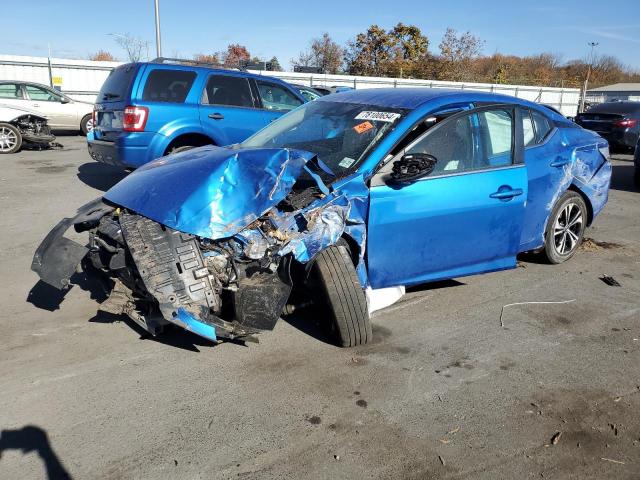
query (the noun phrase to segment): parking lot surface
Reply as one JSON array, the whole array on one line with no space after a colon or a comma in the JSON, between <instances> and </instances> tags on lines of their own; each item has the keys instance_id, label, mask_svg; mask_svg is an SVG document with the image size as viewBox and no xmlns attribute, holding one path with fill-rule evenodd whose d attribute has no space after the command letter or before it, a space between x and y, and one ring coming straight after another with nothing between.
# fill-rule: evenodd
<instances>
[{"instance_id":1,"label":"parking lot surface","mask_svg":"<svg viewBox=\"0 0 640 480\"><path fill-rule=\"evenodd\" d=\"M488 479L563 478L639 478L640 467L640 192L632 185L633 166L630 155L615 155L610 203L585 235L589 238L573 260L558 266L544 265L536 256L523 256L517 269L432 284L410 290L398 303L373 315L375 342L352 350L331 346L315 325L321 320L309 312L279 323L273 332L260 335L260 344L211 343L179 329L152 340L128 322L101 315L83 276L64 297L40 283L29 267L36 246L56 223L124 177L125 172L89 161L84 137L60 137L64 150L28 151L0 157L0 194L3 220L0 232L0 339L0 478L161 478L451 478ZM621 286L608 286L599 277L612 275ZM564 302L509 305L526 302Z\"/></svg>"}]
</instances>

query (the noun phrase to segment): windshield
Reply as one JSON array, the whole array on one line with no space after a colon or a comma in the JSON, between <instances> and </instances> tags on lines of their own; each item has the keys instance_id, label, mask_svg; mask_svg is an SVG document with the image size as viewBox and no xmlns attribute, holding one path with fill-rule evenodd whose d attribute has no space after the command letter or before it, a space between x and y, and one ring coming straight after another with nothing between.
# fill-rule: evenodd
<instances>
[{"instance_id":1,"label":"windshield","mask_svg":"<svg viewBox=\"0 0 640 480\"><path fill-rule=\"evenodd\" d=\"M314 153L339 177L355 170L358 166L382 139L391 132L405 114L407 110L379 106L327 101L315 101L306 104L289 113L258 132L241 144L241 147L292 148L304 150Z\"/></svg>"}]
</instances>

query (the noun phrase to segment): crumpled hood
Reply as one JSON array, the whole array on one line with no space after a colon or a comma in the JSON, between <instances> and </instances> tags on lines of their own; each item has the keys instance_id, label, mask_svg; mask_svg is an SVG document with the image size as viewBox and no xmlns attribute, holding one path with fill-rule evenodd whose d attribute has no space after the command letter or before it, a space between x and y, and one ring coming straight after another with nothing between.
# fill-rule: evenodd
<instances>
[{"instance_id":1,"label":"crumpled hood","mask_svg":"<svg viewBox=\"0 0 640 480\"><path fill-rule=\"evenodd\" d=\"M230 149L211 146L205 146L158 159L139 168L109 190L104 196L107 200L176 230L211 239L230 237L236 234L283 200L292 188L306 163L314 157L312 153L300 150L277 148Z\"/></svg>"}]
</instances>

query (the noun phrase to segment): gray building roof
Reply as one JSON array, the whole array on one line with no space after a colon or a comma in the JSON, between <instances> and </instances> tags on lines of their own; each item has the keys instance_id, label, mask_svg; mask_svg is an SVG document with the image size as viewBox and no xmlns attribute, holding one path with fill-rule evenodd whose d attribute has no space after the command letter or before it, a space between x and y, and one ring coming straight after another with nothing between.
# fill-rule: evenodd
<instances>
[{"instance_id":1,"label":"gray building roof","mask_svg":"<svg viewBox=\"0 0 640 480\"><path fill-rule=\"evenodd\" d=\"M640 83L619 83L611 85L590 89L589 88L588 92L640 92Z\"/></svg>"}]
</instances>

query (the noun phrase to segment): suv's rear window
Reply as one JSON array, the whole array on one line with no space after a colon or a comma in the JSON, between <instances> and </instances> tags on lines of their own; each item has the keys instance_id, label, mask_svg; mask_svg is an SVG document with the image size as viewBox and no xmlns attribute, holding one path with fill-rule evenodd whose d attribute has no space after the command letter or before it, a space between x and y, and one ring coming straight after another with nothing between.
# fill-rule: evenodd
<instances>
[{"instance_id":1,"label":"suv's rear window","mask_svg":"<svg viewBox=\"0 0 640 480\"><path fill-rule=\"evenodd\" d=\"M142 100L158 102L183 103L187 96L196 77L196 72L190 71L156 69L149 74L143 91Z\"/></svg>"},{"instance_id":2,"label":"suv's rear window","mask_svg":"<svg viewBox=\"0 0 640 480\"><path fill-rule=\"evenodd\" d=\"M104 83L97 98L98 102L120 101L126 99L133 79L137 70L137 65L133 64L125 64L112 70Z\"/></svg>"}]
</instances>

